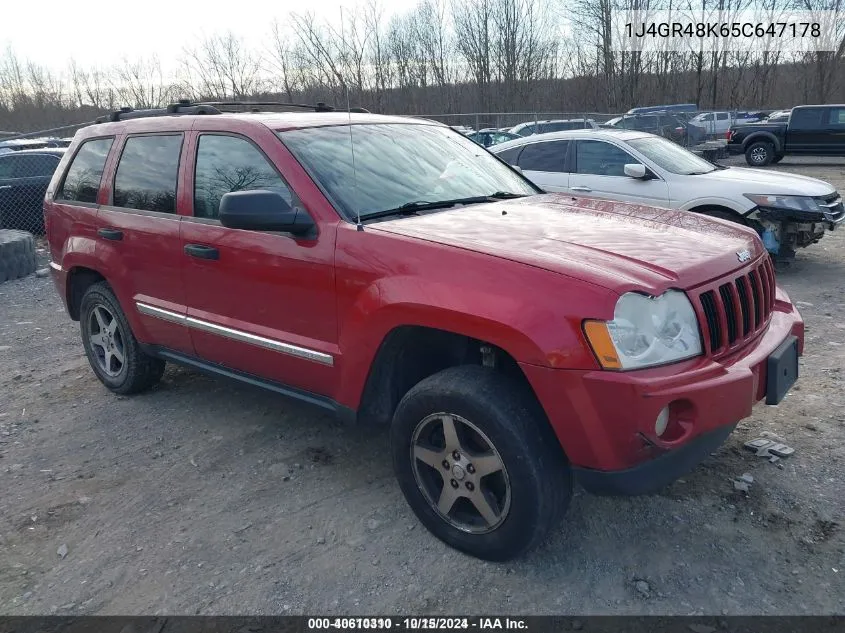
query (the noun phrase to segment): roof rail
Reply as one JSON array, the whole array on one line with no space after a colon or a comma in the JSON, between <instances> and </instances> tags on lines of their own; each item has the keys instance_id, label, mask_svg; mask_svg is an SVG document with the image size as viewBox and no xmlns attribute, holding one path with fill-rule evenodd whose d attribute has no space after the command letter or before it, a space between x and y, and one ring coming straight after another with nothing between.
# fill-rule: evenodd
<instances>
[{"instance_id":1,"label":"roof rail","mask_svg":"<svg viewBox=\"0 0 845 633\"><path fill-rule=\"evenodd\" d=\"M110 113L97 118L95 123L115 122L130 119L161 116L176 115L194 115L221 114L220 110L205 104L193 104L189 99L181 99L179 102L170 104L164 108L160 108L142 109L136 110L130 107L123 107L119 110Z\"/></svg>"},{"instance_id":2,"label":"roof rail","mask_svg":"<svg viewBox=\"0 0 845 633\"><path fill-rule=\"evenodd\" d=\"M323 102L319 102L315 104L307 104L272 101L207 101L197 103L191 105L202 106L208 106L220 109L237 108L241 111L245 109L254 112L258 112L260 108L267 107L284 107L288 108L312 110L316 112L328 112L339 111L334 107ZM367 109L357 107L346 110L339 110L355 113L369 113Z\"/></svg>"}]
</instances>

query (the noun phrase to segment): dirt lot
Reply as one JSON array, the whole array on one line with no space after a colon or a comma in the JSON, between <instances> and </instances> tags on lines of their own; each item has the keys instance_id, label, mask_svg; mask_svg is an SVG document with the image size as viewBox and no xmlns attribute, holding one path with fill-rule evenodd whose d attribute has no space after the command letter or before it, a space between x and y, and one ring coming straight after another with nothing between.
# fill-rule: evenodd
<instances>
[{"instance_id":1,"label":"dirt lot","mask_svg":"<svg viewBox=\"0 0 845 633\"><path fill-rule=\"evenodd\" d=\"M845 229L800 252L797 261L778 275L809 324L800 383L778 408L759 406L728 441L695 472L658 495L629 499L594 498L578 491L563 526L548 544L524 559L505 565L480 562L448 549L417 524L393 480L385 432L339 427L320 413L279 398L170 366L160 387L132 399L110 395L88 369L75 324L66 317L50 279L30 277L0 287L0 614L129 614L414 613L760 614L845 613L845 559L843 478L845 431L845 320ZM778 466L742 450L742 443L764 432L781 435L796 451ZM845 192L845 161L786 161L776 168L826 178ZM733 479L747 472L755 478L747 494L734 489Z\"/></svg>"}]
</instances>

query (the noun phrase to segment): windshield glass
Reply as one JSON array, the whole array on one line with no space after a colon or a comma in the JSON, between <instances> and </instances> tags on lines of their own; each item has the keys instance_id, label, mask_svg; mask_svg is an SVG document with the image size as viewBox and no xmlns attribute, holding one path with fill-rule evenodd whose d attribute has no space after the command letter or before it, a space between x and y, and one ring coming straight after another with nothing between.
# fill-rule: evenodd
<instances>
[{"instance_id":1,"label":"windshield glass","mask_svg":"<svg viewBox=\"0 0 845 633\"><path fill-rule=\"evenodd\" d=\"M662 168L670 173L688 175L708 173L717 170L715 166L711 163L690 152L677 144L662 137L652 136L628 140L629 145Z\"/></svg>"},{"instance_id":2,"label":"windshield glass","mask_svg":"<svg viewBox=\"0 0 845 633\"><path fill-rule=\"evenodd\" d=\"M527 181L470 139L445 127L421 124L359 124L301 129L279 132L280 138L345 215L350 219L360 218L401 207L410 203L435 203L443 201L489 195L502 192L526 195L538 193Z\"/></svg>"}]
</instances>

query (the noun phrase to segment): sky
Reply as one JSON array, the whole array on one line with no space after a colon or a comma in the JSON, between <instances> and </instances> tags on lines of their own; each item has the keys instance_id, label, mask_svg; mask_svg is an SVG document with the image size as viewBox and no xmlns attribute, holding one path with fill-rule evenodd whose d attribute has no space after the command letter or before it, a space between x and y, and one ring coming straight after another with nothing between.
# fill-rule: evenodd
<instances>
[{"instance_id":1,"label":"sky","mask_svg":"<svg viewBox=\"0 0 845 633\"><path fill-rule=\"evenodd\" d=\"M342 8L346 10L363 5L363 0L310 0L304 1L250 0L191 2L183 0L133 0L125 3L102 0L0 0L3 18L0 33L0 46L11 46L18 56L59 71L65 70L71 57L82 67L112 66L124 58L135 59L157 55L164 69L177 67L184 47L193 45L203 37L229 30L258 47L267 39L274 18L284 25L289 12L312 12L319 17L334 21ZM416 0L380 0L384 19L394 12L403 12L416 4Z\"/></svg>"}]
</instances>

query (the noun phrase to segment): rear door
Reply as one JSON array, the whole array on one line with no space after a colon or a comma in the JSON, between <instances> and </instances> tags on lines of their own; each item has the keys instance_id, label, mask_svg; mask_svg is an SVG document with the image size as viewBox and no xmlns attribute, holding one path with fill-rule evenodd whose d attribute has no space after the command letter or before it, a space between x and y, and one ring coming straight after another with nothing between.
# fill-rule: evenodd
<instances>
[{"instance_id":1,"label":"rear door","mask_svg":"<svg viewBox=\"0 0 845 633\"><path fill-rule=\"evenodd\" d=\"M828 142L827 138L828 134L827 126L828 108L797 108L792 111L786 131L786 151L791 153L821 154L826 153Z\"/></svg>"},{"instance_id":2,"label":"rear door","mask_svg":"<svg viewBox=\"0 0 845 633\"><path fill-rule=\"evenodd\" d=\"M845 155L845 108L841 107L832 107L827 110L827 133L822 141L827 147L826 153L842 156Z\"/></svg>"},{"instance_id":3,"label":"rear door","mask_svg":"<svg viewBox=\"0 0 845 633\"><path fill-rule=\"evenodd\" d=\"M113 179L108 185L107 203L99 208L97 256L113 274L110 280L125 312L132 312L141 327L135 329L136 336L143 342L192 354L193 348L187 328L179 321L186 313L185 293L181 272L182 256L177 205L177 188L184 137L182 132L131 135L125 138Z\"/></svg>"},{"instance_id":4,"label":"rear door","mask_svg":"<svg viewBox=\"0 0 845 633\"><path fill-rule=\"evenodd\" d=\"M59 156L48 154L34 154L23 153L0 156L0 215L3 227L25 230L39 235L44 233L43 203L47 187L59 162ZM10 177L3 178L4 170Z\"/></svg>"},{"instance_id":5,"label":"rear door","mask_svg":"<svg viewBox=\"0 0 845 633\"><path fill-rule=\"evenodd\" d=\"M570 140L550 140L530 143L524 146L517 159L517 164L527 178L543 190L550 192L566 192L569 184L569 176L566 166L567 156Z\"/></svg>"},{"instance_id":6,"label":"rear door","mask_svg":"<svg viewBox=\"0 0 845 633\"><path fill-rule=\"evenodd\" d=\"M572 172L569 176L569 189L574 195L633 202L660 207L669 207L668 185L659 177L647 180L632 178L624 174L624 164L642 164L639 160L621 148L607 141L578 139L575 146L572 168Z\"/></svg>"}]
</instances>

